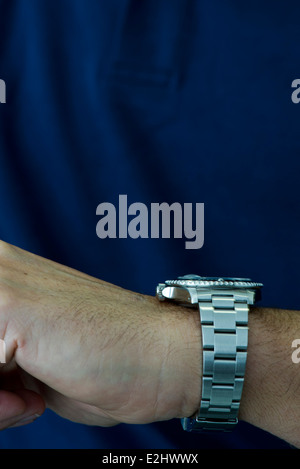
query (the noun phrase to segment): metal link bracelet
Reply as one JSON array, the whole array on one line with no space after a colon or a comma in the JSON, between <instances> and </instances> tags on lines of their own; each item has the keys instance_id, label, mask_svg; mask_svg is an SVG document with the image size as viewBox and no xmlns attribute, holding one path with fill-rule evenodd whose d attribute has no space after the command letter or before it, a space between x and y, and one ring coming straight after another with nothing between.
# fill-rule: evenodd
<instances>
[{"instance_id":1,"label":"metal link bracelet","mask_svg":"<svg viewBox=\"0 0 300 469\"><path fill-rule=\"evenodd\" d=\"M248 336L248 313L247 294L243 300L240 292L237 299L234 294L228 295L213 293L209 299L205 294L205 299L201 300L201 294L199 291L199 305L202 336L203 360L202 393L199 411L194 419L182 419L183 429L190 431L231 431L238 421L238 415L243 386L246 367Z\"/></svg>"}]
</instances>

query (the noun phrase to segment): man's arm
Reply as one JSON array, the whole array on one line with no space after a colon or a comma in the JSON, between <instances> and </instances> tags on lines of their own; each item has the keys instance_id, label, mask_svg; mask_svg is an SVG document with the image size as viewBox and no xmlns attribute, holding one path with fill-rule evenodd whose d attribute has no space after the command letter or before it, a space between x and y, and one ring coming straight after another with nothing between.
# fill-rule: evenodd
<instances>
[{"instance_id":1,"label":"man's arm","mask_svg":"<svg viewBox=\"0 0 300 469\"><path fill-rule=\"evenodd\" d=\"M197 310L159 302L153 297L142 295L120 288L4 243L0 241L0 339L5 341L7 348L7 363L2 366L0 374L0 429L43 411L45 405L64 417L81 423L105 426L114 425L120 422L141 423L191 416L198 409L201 392L201 339L199 314ZM300 377L297 366L291 359L291 345L293 340L300 336L300 318L297 312L258 308L253 308L249 316L249 345L245 383L240 412L240 418L264 429L300 447L299 390Z\"/></svg>"},{"instance_id":2,"label":"man's arm","mask_svg":"<svg viewBox=\"0 0 300 469\"><path fill-rule=\"evenodd\" d=\"M258 308L254 307L249 314L249 338L248 355L244 389L240 409L240 418L277 436L300 448L300 364L292 362L292 343L295 339L300 338L300 312L273 308Z\"/></svg>"}]
</instances>

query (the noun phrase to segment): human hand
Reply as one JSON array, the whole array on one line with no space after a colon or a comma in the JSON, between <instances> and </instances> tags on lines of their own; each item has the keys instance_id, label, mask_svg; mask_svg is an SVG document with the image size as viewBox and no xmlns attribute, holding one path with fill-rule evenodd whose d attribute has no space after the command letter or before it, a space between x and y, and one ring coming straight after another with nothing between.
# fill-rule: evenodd
<instances>
[{"instance_id":1,"label":"human hand","mask_svg":"<svg viewBox=\"0 0 300 469\"><path fill-rule=\"evenodd\" d=\"M6 363L0 368L0 429L16 424L28 423L48 407L60 415L73 421L94 425L109 426L120 422L141 423L191 415L197 410L200 394L200 333L198 313L192 310L183 313L180 307L159 303L155 298L133 293L22 250L0 241L0 337L6 344Z\"/></svg>"}]
</instances>

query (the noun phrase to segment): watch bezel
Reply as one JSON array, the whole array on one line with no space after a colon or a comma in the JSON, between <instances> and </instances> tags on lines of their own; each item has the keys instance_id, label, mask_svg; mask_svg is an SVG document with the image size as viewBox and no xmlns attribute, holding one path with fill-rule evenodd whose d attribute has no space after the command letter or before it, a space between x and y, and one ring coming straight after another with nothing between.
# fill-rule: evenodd
<instances>
[{"instance_id":1,"label":"watch bezel","mask_svg":"<svg viewBox=\"0 0 300 469\"><path fill-rule=\"evenodd\" d=\"M193 287L212 288L216 287L229 288L242 288L240 289L249 288L260 288L264 285L262 283L254 282L250 279L246 278L220 277L202 277L195 275L185 275L187 276L179 277L174 280L166 280L164 283L169 286L188 287Z\"/></svg>"}]
</instances>

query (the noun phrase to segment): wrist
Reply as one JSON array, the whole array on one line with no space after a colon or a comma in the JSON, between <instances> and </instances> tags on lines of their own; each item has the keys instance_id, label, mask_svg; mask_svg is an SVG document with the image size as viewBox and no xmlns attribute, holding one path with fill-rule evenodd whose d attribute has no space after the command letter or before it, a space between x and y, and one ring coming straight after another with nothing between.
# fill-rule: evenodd
<instances>
[{"instance_id":1,"label":"wrist","mask_svg":"<svg viewBox=\"0 0 300 469\"><path fill-rule=\"evenodd\" d=\"M154 300L162 318L162 325L161 332L167 337L166 346L166 358L163 364L163 374L165 378L165 384L161 398L167 402L169 406L169 411L174 414L171 416L177 418L189 417L195 413L199 407L201 392L202 360L200 318L197 310L164 302L160 303Z\"/></svg>"}]
</instances>

